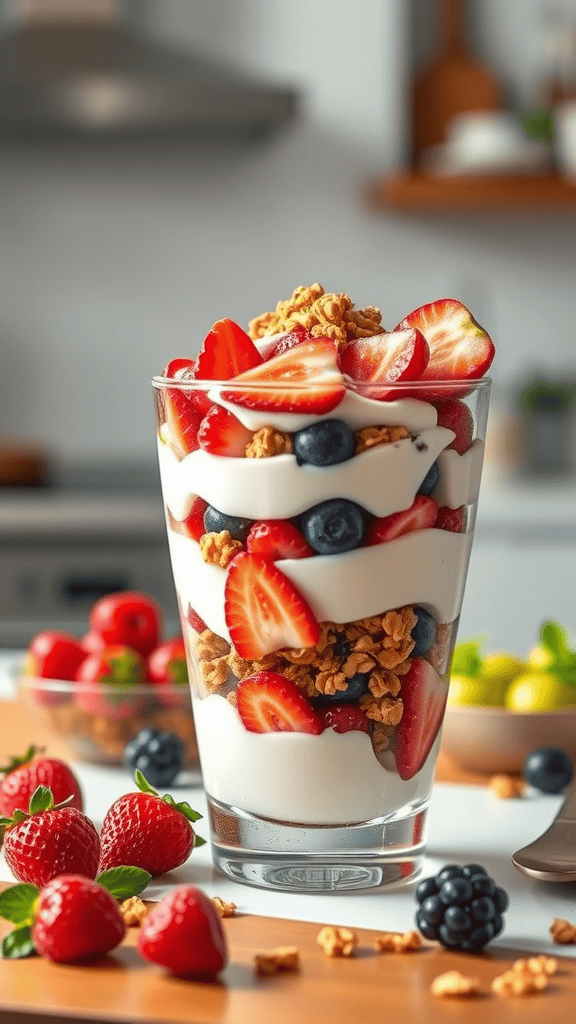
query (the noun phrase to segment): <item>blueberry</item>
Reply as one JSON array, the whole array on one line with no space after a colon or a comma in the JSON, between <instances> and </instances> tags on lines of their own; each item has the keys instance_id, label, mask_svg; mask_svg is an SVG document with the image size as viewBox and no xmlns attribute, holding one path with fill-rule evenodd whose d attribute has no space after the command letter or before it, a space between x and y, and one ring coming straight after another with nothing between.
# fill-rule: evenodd
<instances>
[{"instance_id":1,"label":"blueberry","mask_svg":"<svg viewBox=\"0 0 576 1024\"><path fill-rule=\"evenodd\" d=\"M410 656L419 658L426 654L434 642L436 634L436 623L432 615L423 608L419 606L414 606L414 612L417 617L416 623L411 632L411 636L415 643L414 649L410 652Z\"/></svg>"},{"instance_id":2,"label":"blueberry","mask_svg":"<svg viewBox=\"0 0 576 1024\"><path fill-rule=\"evenodd\" d=\"M492 897L495 908L498 914L503 914L508 909L509 903L509 899L507 893L501 887L496 887Z\"/></svg>"},{"instance_id":3,"label":"blueberry","mask_svg":"<svg viewBox=\"0 0 576 1024\"><path fill-rule=\"evenodd\" d=\"M368 686L370 677L370 673L357 673L348 680L348 685L346 691L337 691L331 695L325 694L320 697L312 699L311 703L316 707L322 707L334 704L351 703L358 702L361 696L368 692Z\"/></svg>"},{"instance_id":4,"label":"blueberry","mask_svg":"<svg viewBox=\"0 0 576 1024\"><path fill-rule=\"evenodd\" d=\"M493 901L490 897L482 896L471 901L470 906L470 913L477 922L484 923L490 921L496 912L496 908Z\"/></svg>"},{"instance_id":5,"label":"blueberry","mask_svg":"<svg viewBox=\"0 0 576 1024\"><path fill-rule=\"evenodd\" d=\"M473 897L473 890L468 880L462 877L453 877L443 882L439 895L443 903L447 905L459 905L467 903Z\"/></svg>"},{"instance_id":6,"label":"blueberry","mask_svg":"<svg viewBox=\"0 0 576 1024\"><path fill-rule=\"evenodd\" d=\"M422 880L417 886L415 891L415 895L418 902L421 903L430 896L437 894L439 888L434 877L429 877Z\"/></svg>"},{"instance_id":7,"label":"blueberry","mask_svg":"<svg viewBox=\"0 0 576 1024\"><path fill-rule=\"evenodd\" d=\"M299 464L306 463L318 466L325 466L340 463L353 457L355 453L355 434L347 424L337 419L327 419L315 423L299 431L294 434L294 452Z\"/></svg>"},{"instance_id":8,"label":"blueberry","mask_svg":"<svg viewBox=\"0 0 576 1024\"><path fill-rule=\"evenodd\" d=\"M351 644L345 633L337 633L335 641L332 647L333 656L341 662L343 662L347 660L351 653Z\"/></svg>"},{"instance_id":9,"label":"blueberry","mask_svg":"<svg viewBox=\"0 0 576 1024\"><path fill-rule=\"evenodd\" d=\"M153 787L161 787L170 785L184 766L184 746L180 738L174 734L166 731L162 732L147 728L140 731L137 736L128 743L124 751L123 761L126 766L133 770L139 769Z\"/></svg>"},{"instance_id":10,"label":"blueberry","mask_svg":"<svg viewBox=\"0 0 576 1024\"><path fill-rule=\"evenodd\" d=\"M453 932L463 932L473 927L473 920L469 913L460 906L453 905L445 909L444 918L444 924Z\"/></svg>"},{"instance_id":11,"label":"blueberry","mask_svg":"<svg viewBox=\"0 0 576 1024\"><path fill-rule=\"evenodd\" d=\"M244 542L253 521L248 519L229 515L221 512L209 504L204 514L204 527L207 532L219 532L227 530L233 539Z\"/></svg>"},{"instance_id":12,"label":"blueberry","mask_svg":"<svg viewBox=\"0 0 576 1024\"><path fill-rule=\"evenodd\" d=\"M416 923L419 930L426 938L433 940L437 939L438 935L437 928L429 924L420 912L416 916Z\"/></svg>"},{"instance_id":13,"label":"blueberry","mask_svg":"<svg viewBox=\"0 0 576 1024\"><path fill-rule=\"evenodd\" d=\"M494 894L495 888L494 882L487 876L483 874L477 874L470 877L469 880L474 890L474 894L491 897Z\"/></svg>"},{"instance_id":14,"label":"blueberry","mask_svg":"<svg viewBox=\"0 0 576 1024\"><path fill-rule=\"evenodd\" d=\"M465 877L469 878L476 875L487 875L485 868L480 865L476 864L467 864L462 868L462 872Z\"/></svg>"},{"instance_id":15,"label":"blueberry","mask_svg":"<svg viewBox=\"0 0 576 1024\"><path fill-rule=\"evenodd\" d=\"M429 496L433 493L437 486L439 481L439 470L438 463L434 462L428 471L418 489L418 494Z\"/></svg>"},{"instance_id":16,"label":"blueberry","mask_svg":"<svg viewBox=\"0 0 576 1024\"><path fill-rule=\"evenodd\" d=\"M462 877L462 869L456 865L447 865L435 876L439 887L446 881L455 877Z\"/></svg>"},{"instance_id":17,"label":"blueberry","mask_svg":"<svg viewBox=\"0 0 576 1024\"><path fill-rule=\"evenodd\" d=\"M524 764L523 773L527 782L542 792L555 794L561 792L571 780L573 773L573 766L571 758L562 750L550 747L534 750L527 758Z\"/></svg>"},{"instance_id":18,"label":"blueberry","mask_svg":"<svg viewBox=\"0 0 576 1024\"><path fill-rule=\"evenodd\" d=\"M319 504L306 511L300 518L301 530L306 540L317 553L326 555L346 552L358 547L361 543L367 526L367 513L362 507L346 499L330 499Z\"/></svg>"},{"instance_id":19,"label":"blueberry","mask_svg":"<svg viewBox=\"0 0 576 1024\"><path fill-rule=\"evenodd\" d=\"M433 925L437 925L441 923L443 919L445 907L438 895L431 895L421 903L420 913L429 924Z\"/></svg>"}]
</instances>

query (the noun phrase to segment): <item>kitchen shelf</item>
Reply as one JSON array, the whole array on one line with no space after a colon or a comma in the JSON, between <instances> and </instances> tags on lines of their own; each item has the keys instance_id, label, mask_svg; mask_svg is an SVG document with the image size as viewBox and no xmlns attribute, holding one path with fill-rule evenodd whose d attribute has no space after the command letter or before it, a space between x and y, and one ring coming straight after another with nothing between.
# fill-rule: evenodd
<instances>
[{"instance_id":1,"label":"kitchen shelf","mask_svg":"<svg viewBox=\"0 0 576 1024\"><path fill-rule=\"evenodd\" d=\"M371 184L368 190L368 201L374 209L428 214L489 212L514 213L576 212L576 187L556 175L516 175L444 177L433 177L411 172L401 172Z\"/></svg>"}]
</instances>

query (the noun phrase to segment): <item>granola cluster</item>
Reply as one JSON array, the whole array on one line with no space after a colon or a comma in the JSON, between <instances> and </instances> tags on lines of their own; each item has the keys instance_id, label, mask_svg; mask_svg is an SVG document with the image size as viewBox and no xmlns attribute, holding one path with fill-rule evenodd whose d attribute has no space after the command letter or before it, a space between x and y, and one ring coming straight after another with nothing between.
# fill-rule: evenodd
<instances>
[{"instance_id":1,"label":"granola cluster","mask_svg":"<svg viewBox=\"0 0 576 1024\"><path fill-rule=\"evenodd\" d=\"M229 902L225 901L219 896L212 897L212 902L220 917L222 918L226 918L234 916L237 908L237 905L233 902Z\"/></svg>"},{"instance_id":2,"label":"granola cluster","mask_svg":"<svg viewBox=\"0 0 576 1024\"><path fill-rule=\"evenodd\" d=\"M316 283L310 286L301 286L296 289L290 299L278 302L275 311L266 312L255 318L249 323L249 334L254 339L273 334L282 333L300 325L307 329L314 337L328 337L343 347L348 340L377 335L384 331L381 321L381 312L377 308L370 306L358 311L347 294L341 293L326 293L320 284Z\"/></svg>"},{"instance_id":3,"label":"granola cluster","mask_svg":"<svg viewBox=\"0 0 576 1024\"><path fill-rule=\"evenodd\" d=\"M505 996L524 996L534 994L542 991L548 987L549 977L558 971L558 961L554 958L540 955L526 959L520 959L515 961L510 969L493 979L491 986L493 992Z\"/></svg>"},{"instance_id":4,"label":"granola cluster","mask_svg":"<svg viewBox=\"0 0 576 1024\"><path fill-rule=\"evenodd\" d=\"M452 997L474 997L480 995L480 983L478 978L466 976L457 970L453 970L444 973L436 977L433 981L430 988L432 995L439 998Z\"/></svg>"},{"instance_id":5,"label":"granola cluster","mask_svg":"<svg viewBox=\"0 0 576 1024\"><path fill-rule=\"evenodd\" d=\"M285 972L297 972L300 967L299 949L295 946L278 947L265 953L254 955L254 967L255 971L258 976L269 976Z\"/></svg>"},{"instance_id":6,"label":"granola cluster","mask_svg":"<svg viewBox=\"0 0 576 1024\"><path fill-rule=\"evenodd\" d=\"M344 927L324 926L318 934L317 941L322 948L325 954L330 957L350 957L354 955L354 951L358 941L355 932L350 929Z\"/></svg>"},{"instance_id":7,"label":"granola cluster","mask_svg":"<svg viewBox=\"0 0 576 1024\"><path fill-rule=\"evenodd\" d=\"M233 539L229 531L226 530L218 532L211 532L203 534L200 538L199 543L201 553L203 558L206 563L216 564L225 569L242 547L241 541Z\"/></svg>"},{"instance_id":8,"label":"granola cluster","mask_svg":"<svg viewBox=\"0 0 576 1024\"><path fill-rule=\"evenodd\" d=\"M576 944L576 926L567 920L555 918L550 927L550 933L555 944Z\"/></svg>"},{"instance_id":9,"label":"granola cluster","mask_svg":"<svg viewBox=\"0 0 576 1024\"><path fill-rule=\"evenodd\" d=\"M385 932L375 938L375 948L379 953L396 952L414 952L422 949L422 942L419 932L413 930L402 933L392 932Z\"/></svg>"},{"instance_id":10,"label":"granola cluster","mask_svg":"<svg viewBox=\"0 0 576 1024\"><path fill-rule=\"evenodd\" d=\"M385 444L393 444L410 436L408 431L403 426L369 426L358 430L355 433L356 442L355 453L357 455L373 447Z\"/></svg>"}]
</instances>

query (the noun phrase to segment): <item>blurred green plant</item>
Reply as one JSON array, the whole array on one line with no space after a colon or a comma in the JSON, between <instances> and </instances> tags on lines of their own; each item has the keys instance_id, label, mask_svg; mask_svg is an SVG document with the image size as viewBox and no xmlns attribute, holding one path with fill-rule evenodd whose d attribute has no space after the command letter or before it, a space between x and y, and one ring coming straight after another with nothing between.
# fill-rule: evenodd
<instances>
[{"instance_id":1,"label":"blurred green plant","mask_svg":"<svg viewBox=\"0 0 576 1024\"><path fill-rule=\"evenodd\" d=\"M555 133L554 114L553 110L547 109L538 109L534 110L522 111L515 113L529 140L551 144L555 141Z\"/></svg>"}]
</instances>

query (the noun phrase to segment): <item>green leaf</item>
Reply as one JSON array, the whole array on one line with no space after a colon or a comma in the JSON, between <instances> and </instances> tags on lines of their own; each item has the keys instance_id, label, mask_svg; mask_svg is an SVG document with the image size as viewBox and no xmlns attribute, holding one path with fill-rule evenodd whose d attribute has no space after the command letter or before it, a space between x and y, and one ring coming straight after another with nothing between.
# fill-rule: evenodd
<instances>
[{"instance_id":1,"label":"green leaf","mask_svg":"<svg viewBox=\"0 0 576 1024\"><path fill-rule=\"evenodd\" d=\"M102 872L95 880L106 889L114 898L121 900L139 895L147 886L151 879L151 874L141 868L133 866L119 866Z\"/></svg>"},{"instance_id":2,"label":"green leaf","mask_svg":"<svg viewBox=\"0 0 576 1024\"><path fill-rule=\"evenodd\" d=\"M206 844L206 840L201 837L197 835L196 835L195 839L194 848L196 848L202 846Z\"/></svg>"},{"instance_id":3,"label":"green leaf","mask_svg":"<svg viewBox=\"0 0 576 1024\"><path fill-rule=\"evenodd\" d=\"M175 809L185 816L190 822L195 822L199 820L204 816L192 809L186 801L178 802L178 804L170 794L167 794L161 799L167 804Z\"/></svg>"},{"instance_id":4,"label":"green leaf","mask_svg":"<svg viewBox=\"0 0 576 1024\"><path fill-rule=\"evenodd\" d=\"M548 620L542 625L540 635L540 644L551 656L554 662L561 662L567 660L567 656L574 656L568 640L568 635L565 629L557 622L553 620Z\"/></svg>"},{"instance_id":5,"label":"green leaf","mask_svg":"<svg viewBox=\"0 0 576 1024\"><path fill-rule=\"evenodd\" d=\"M459 644L455 648L452 656L451 669L451 674L465 676L471 678L477 677L481 672L483 665L483 658L481 652L481 640L472 639Z\"/></svg>"},{"instance_id":6,"label":"green leaf","mask_svg":"<svg viewBox=\"0 0 576 1024\"><path fill-rule=\"evenodd\" d=\"M30 926L26 925L15 929L4 938L2 945L2 954L5 959L18 959L28 957L36 953L32 940Z\"/></svg>"},{"instance_id":7,"label":"green leaf","mask_svg":"<svg viewBox=\"0 0 576 1024\"><path fill-rule=\"evenodd\" d=\"M157 796L159 795L157 791L149 784L145 777L139 769L136 769L135 774L135 781L138 789L145 793L148 793Z\"/></svg>"},{"instance_id":8,"label":"green leaf","mask_svg":"<svg viewBox=\"0 0 576 1024\"><path fill-rule=\"evenodd\" d=\"M45 748L41 747L36 748L34 745L30 745L24 755L13 755L7 765L0 767L0 773L7 774L19 767L31 761L36 755L44 752Z\"/></svg>"},{"instance_id":9,"label":"green leaf","mask_svg":"<svg viewBox=\"0 0 576 1024\"><path fill-rule=\"evenodd\" d=\"M547 109L536 109L525 111L517 112L516 116L529 139L533 141L543 142L553 144L555 137L555 132L554 111Z\"/></svg>"},{"instance_id":10,"label":"green leaf","mask_svg":"<svg viewBox=\"0 0 576 1024\"><path fill-rule=\"evenodd\" d=\"M23 811L18 807L14 812L13 817L10 821L10 824L20 822L26 820L29 816L29 814Z\"/></svg>"},{"instance_id":11,"label":"green leaf","mask_svg":"<svg viewBox=\"0 0 576 1024\"><path fill-rule=\"evenodd\" d=\"M29 814L34 814L41 811L51 810L54 806L54 800L52 792L48 787L42 786L38 786L31 797L29 809Z\"/></svg>"},{"instance_id":12,"label":"green leaf","mask_svg":"<svg viewBox=\"0 0 576 1024\"><path fill-rule=\"evenodd\" d=\"M33 916L35 903L39 895L39 889L34 885L25 883L12 886L0 893L0 916L18 925L30 924Z\"/></svg>"}]
</instances>

